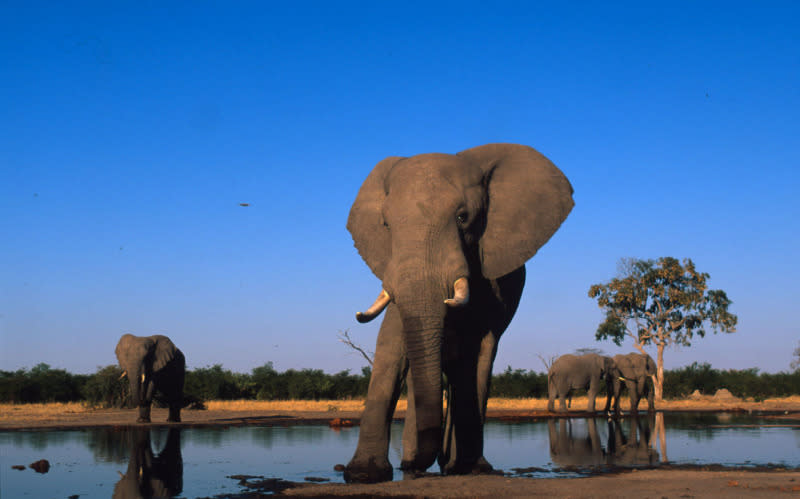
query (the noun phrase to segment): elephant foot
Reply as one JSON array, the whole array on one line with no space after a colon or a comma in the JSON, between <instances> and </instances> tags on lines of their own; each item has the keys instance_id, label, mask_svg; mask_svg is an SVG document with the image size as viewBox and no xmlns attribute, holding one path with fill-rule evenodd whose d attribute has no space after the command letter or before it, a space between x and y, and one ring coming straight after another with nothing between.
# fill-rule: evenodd
<instances>
[{"instance_id":1,"label":"elephant foot","mask_svg":"<svg viewBox=\"0 0 800 499\"><path fill-rule=\"evenodd\" d=\"M366 462L358 461L354 458L345 468L344 473L344 480L348 483L376 483L380 482L391 481L393 477L393 469L388 459L384 458L378 459L371 457Z\"/></svg>"},{"instance_id":2,"label":"elephant foot","mask_svg":"<svg viewBox=\"0 0 800 499\"><path fill-rule=\"evenodd\" d=\"M401 464L401 469L405 471L426 471L435 461L441 449L441 429L435 428L436 429L423 430L418 433L417 449L411 458L404 458Z\"/></svg>"},{"instance_id":3,"label":"elephant foot","mask_svg":"<svg viewBox=\"0 0 800 499\"><path fill-rule=\"evenodd\" d=\"M149 417L138 417L136 421L138 423L150 423L151 421Z\"/></svg>"},{"instance_id":4,"label":"elephant foot","mask_svg":"<svg viewBox=\"0 0 800 499\"><path fill-rule=\"evenodd\" d=\"M493 466L482 456L474 462L470 463L448 463L442 470L443 474L448 475L482 474L489 473L494 470Z\"/></svg>"},{"instance_id":5,"label":"elephant foot","mask_svg":"<svg viewBox=\"0 0 800 499\"><path fill-rule=\"evenodd\" d=\"M181 421L180 417L172 418L171 417L166 419L167 422L181 422Z\"/></svg>"}]
</instances>

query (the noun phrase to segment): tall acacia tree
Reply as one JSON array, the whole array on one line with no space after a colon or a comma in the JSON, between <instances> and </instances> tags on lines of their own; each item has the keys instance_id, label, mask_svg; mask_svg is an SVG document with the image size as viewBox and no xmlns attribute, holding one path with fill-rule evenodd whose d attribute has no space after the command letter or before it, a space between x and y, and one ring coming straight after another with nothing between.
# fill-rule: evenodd
<instances>
[{"instance_id":1,"label":"tall acacia tree","mask_svg":"<svg viewBox=\"0 0 800 499\"><path fill-rule=\"evenodd\" d=\"M606 313L606 318L599 326L596 333L596 340L610 339L620 347L626 336L633 338L635 348L645 354L644 345L655 344L657 351L657 373L654 379L656 400L662 400L664 375L663 358L664 348L670 345L690 346L694 335L703 337L708 329L715 333L719 332L734 333L738 318L727 311L731 302L723 290L709 290L707 286L709 274L698 272L690 259L680 261L671 257L662 257L657 260L621 259L619 267L619 276L604 284L591 285L588 293Z\"/></svg>"}]
</instances>

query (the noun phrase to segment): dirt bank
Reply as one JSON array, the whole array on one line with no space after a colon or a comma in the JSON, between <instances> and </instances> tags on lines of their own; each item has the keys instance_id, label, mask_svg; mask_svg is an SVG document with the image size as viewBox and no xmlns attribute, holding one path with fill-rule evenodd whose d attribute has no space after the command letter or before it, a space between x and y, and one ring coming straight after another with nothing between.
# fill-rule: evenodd
<instances>
[{"instance_id":1,"label":"dirt bank","mask_svg":"<svg viewBox=\"0 0 800 499\"><path fill-rule=\"evenodd\" d=\"M440 498L519 497L602 498L689 498L693 497L714 498L720 497L767 498L800 496L800 471L723 471L672 469L655 469L594 476L585 478L556 479L509 478L501 476L440 476L369 485L329 484L301 484L283 491L282 495L301 497L413 497Z\"/></svg>"}]
</instances>

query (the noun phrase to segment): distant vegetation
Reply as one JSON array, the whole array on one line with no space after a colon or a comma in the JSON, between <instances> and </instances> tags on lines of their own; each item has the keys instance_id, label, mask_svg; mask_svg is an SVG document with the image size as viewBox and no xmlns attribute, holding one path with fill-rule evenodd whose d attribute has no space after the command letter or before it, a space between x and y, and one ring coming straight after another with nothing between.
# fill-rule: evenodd
<instances>
[{"instance_id":1,"label":"distant vegetation","mask_svg":"<svg viewBox=\"0 0 800 499\"><path fill-rule=\"evenodd\" d=\"M370 376L370 368L365 366L360 374L352 374L347 370L332 375L316 369L276 371L270 362L247 373L235 373L217 365L187 371L185 391L188 400L337 400L365 398ZM61 369L52 369L48 364L40 364L29 370L0 371L0 402L27 403L80 401L95 407L121 407L126 404L128 382L119 379L122 369L113 365L100 368L92 375L71 374ZM669 399L684 398L696 390L712 396L719 388L726 388L734 395L741 398L752 397L757 400L774 397L800 395L800 370L775 374L761 373L755 368L740 370L719 370L706 363L665 371L664 397ZM547 398L547 374L529 370L513 369L509 366L504 372L493 375L491 396L505 398Z\"/></svg>"}]
</instances>

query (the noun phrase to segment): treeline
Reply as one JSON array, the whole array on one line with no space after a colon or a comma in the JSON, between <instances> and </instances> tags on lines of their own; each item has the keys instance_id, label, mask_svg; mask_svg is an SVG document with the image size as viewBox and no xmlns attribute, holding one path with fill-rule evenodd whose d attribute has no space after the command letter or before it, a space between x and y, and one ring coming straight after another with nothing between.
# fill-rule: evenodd
<instances>
[{"instance_id":1,"label":"treeline","mask_svg":"<svg viewBox=\"0 0 800 499\"><path fill-rule=\"evenodd\" d=\"M187 402L209 400L336 400L366 397L371 370L365 366L360 374L352 374L346 370L332 375L316 369L276 371L271 362L252 370L249 374L232 372L218 365L186 371L185 390ZM113 365L100 368L93 375L71 374L61 369L53 369L46 364L40 364L29 370L0 371L0 402L26 403L43 402L67 402L80 401L92 406L121 407L127 405L128 381L120 378L123 370ZM761 373L755 368L740 370L714 370L708 362L665 371L664 398L684 398L696 390L712 396L719 388L726 388L734 395L741 398L752 397L757 400L773 397L800 395L800 370L773 374ZM492 376L491 397L506 398L547 398L547 377L545 373L508 367L505 371Z\"/></svg>"}]
</instances>

